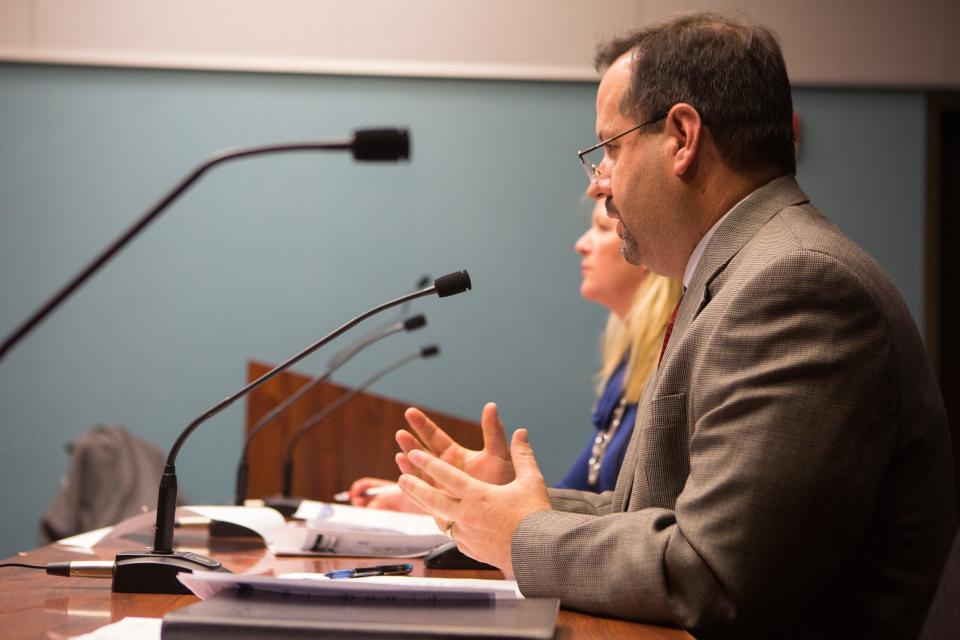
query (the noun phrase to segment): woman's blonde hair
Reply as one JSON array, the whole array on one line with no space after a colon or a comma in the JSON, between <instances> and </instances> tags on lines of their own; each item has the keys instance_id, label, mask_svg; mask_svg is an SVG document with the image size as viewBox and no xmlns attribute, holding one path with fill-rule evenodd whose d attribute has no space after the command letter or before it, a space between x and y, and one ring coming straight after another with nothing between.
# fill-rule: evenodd
<instances>
[{"instance_id":1,"label":"woman's blonde hair","mask_svg":"<svg viewBox=\"0 0 960 640\"><path fill-rule=\"evenodd\" d=\"M676 304L682 293L682 285L679 281L649 272L638 288L632 305L625 319L621 321L615 314L611 313L601 339L601 369L598 375L597 394L602 393L605 384L628 352L629 354L624 381L624 397L627 403L635 403L639 401L648 378L657 365L665 331Z\"/></svg>"}]
</instances>

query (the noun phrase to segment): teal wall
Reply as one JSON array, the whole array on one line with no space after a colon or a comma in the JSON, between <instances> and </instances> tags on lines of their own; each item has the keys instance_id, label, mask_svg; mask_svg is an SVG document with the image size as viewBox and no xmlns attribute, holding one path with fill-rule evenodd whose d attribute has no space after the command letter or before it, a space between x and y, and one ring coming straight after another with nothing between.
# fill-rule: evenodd
<instances>
[{"instance_id":1,"label":"teal wall","mask_svg":"<svg viewBox=\"0 0 960 640\"><path fill-rule=\"evenodd\" d=\"M555 482L588 437L591 379L604 312L578 298L579 269L571 246L588 219L577 201L585 184L574 151L593 140L593 91L591 84L336 77L110 69L0 64L0 335L4 335L207 154L225 147L279 141L341 137L356 126L409 125L413 139L413 161L401 166L358 166L344 156L297 155L246 160L216 169L0 364L0 557L35 545L36 522L54 495L68 459L62 446L98 422L118 422L166 450L190 419L243 384L246 358L281 361L358 312L408 290L419 276L469 268L476 288L469 295L414 304L429 317L429 329L374 347L341 370L340 383L357 383L386 362L433 340L444 349L441 358L415 363L379 383L375 391L475 419L484 401L498 400L508 427L528 426L546 477ZM800 178L815 202L888 267L919 321L922 317L924 100L922 94L797 90L796 101L804 123ZM195 503L228 500L243 418L241 402L198 430L177 461L182 490ZM316 374L326 358L319 354L300 368Z\"/></svg>"}]
</instances>

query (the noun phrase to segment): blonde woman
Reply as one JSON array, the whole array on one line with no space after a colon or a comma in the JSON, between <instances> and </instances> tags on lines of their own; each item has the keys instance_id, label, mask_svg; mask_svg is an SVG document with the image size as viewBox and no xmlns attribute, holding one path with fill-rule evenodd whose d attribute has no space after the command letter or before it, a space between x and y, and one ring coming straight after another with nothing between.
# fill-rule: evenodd
<instances>
[{"instance_id":1,"label":"blonde woman","mask_svg":"<svg viewBox=\"0 0 960 640\"><path fill-rule=\"evenodd\" d=\"M613 489L632 433L638 403L646 381L656 366L665 330L682 289L680 282L647 272L644 268L628 264L621 255L621 241L616 232L616 221L607 217L602 201L594 206L590 226L575 243L574 248L581 257L581 297L609 309L610 314L601 342L601 368L598 374L597 401L592 415L593 430L588 443L557 487L600 492ZM366 494L371 488L393 485L392 481L369 477L356 480L348 492L353 505L405 511L419 511L401 492Z\"/></svg>"},{"instance_id":2,"label":"blonde woman","mask_svg":"<svg viewBox=\"0 0 960 640\"><path fill-rule=\"evenodd\" d=\"M637 406L645 384L657 363L665 329L682 290L680 283L627 263L621 255L621 241L616 232L616 221L607 217L602 201L594 206L591 225L575 243L575 250L581 257L582 280L580 288L581 297L605 307L611 312L601 342L601 368L598 374L597 399L592 416L594 434L557 487L601 492L614 489L634 424Z\"/></svg>"}]
</instances>

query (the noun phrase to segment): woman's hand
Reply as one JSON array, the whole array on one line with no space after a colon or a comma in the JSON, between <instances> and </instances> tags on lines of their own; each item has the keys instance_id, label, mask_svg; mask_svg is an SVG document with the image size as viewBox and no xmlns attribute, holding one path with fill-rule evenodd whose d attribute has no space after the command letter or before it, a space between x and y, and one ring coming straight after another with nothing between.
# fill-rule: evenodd
<instances>
[{"instance_id":1,"label":"woman's hand","mask_svg":"<svg viewBox=\"0 0 960 640\"><path fill-rule=\"evenodd\" d=\"M421 509L402 492L400 491L395 482L381 478L363 477L353 482L349 490L349 499L351 504L355 506L405 512L424 513ZM395 491L367 495L367 490L377 487L395 488Z\"/></svg>"}]
</instances>

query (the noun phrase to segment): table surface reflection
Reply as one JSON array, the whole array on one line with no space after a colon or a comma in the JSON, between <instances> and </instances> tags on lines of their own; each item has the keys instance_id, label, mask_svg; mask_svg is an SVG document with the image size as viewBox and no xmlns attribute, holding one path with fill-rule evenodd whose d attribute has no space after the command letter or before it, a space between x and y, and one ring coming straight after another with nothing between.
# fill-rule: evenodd
<instances>
[{"instance_id":1,"label":"table surface reflection","mask_svg":"<svg viewBox=\"0 0 960 640\"><path fill-rule=\"evenodd\" d=\"M169 612L197 601L195 596L112 593L107 579L67 578L46 575L43 571L17 568L0 569L0 636L12 638L58 640L85 633L128 616L161 617ZM209 538L204 531L178 531L176 541L177 549L194 551L216 558L235 573L279 574L297 572L321 572L360 565L386 563L387 559L336 557L276 557L265 549L259 539L246 538L226 539ZM668 640L692 639L690 635L680 630L598 617L561 609L557 621L556 639L588 639L629 638ZM19 554L4 561L36 564L72 560L112 559L116 552L147 547L150 541L146 535L134 535L124 539L105 541L88 554L54 544ZM500 572L436 570L424 568L422 561L413 560L414 576L470 578L503 578Z\"/></svg>"}]
</instances>

